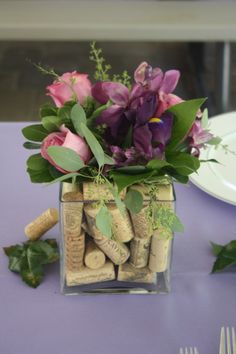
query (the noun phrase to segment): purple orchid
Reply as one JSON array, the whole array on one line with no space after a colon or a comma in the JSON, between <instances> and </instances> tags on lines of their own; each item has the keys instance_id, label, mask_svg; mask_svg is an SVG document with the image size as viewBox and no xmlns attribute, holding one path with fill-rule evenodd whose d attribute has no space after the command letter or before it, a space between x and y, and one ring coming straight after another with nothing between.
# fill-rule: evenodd
<instances>
[{"instance_id":1,"label":"purple orchid","mask_svg":"<svg viewBox=\"0 0 236 354\"><path fill-rule=\"evenodd\" d=\"M175 90L181 73L177 70L172 70L166 71L164 75L160 68L153 68L146 62L142 62L136 70L134 75L136 83L139 83L148 90L156 93L158 97L158 105L157 110L155 113L155 117L159 117L170 107L183 101L181 98L171 93Z\"/></svg>"}]
</instances>

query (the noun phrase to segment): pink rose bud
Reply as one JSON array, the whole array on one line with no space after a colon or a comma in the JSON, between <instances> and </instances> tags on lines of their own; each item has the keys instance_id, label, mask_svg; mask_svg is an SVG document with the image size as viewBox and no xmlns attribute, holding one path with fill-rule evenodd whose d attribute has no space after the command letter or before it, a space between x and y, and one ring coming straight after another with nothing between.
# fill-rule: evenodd
<instances>
[{"instance_id":1,"label":"pink rose bud","mask_svg":"<svg viewBox=\"0 0 236 354\"><path fill-rule=\"evenodd\" d=\"M56 106L59 107L63 106L66 102L74 99L78 100L80 104L83 104L88 96L91 96L91 89L92 85L89 79L87 74L82 74L75 71L71 73L65 73L56 80L54 81L52 85L47 86L48 91L47 95L52 97Z\"/></svg>"},{"instance_id":2,"label":"pink rose bud","mask_svg":"<svg viewBox=\"0 0 236 354\"><path fill-rule=\"evenodd\" d=\"M70 149L74 151L78 154L85 164L87 164L91 158L92 155L90 150L84 139L77 135L72 133L71 132L68 128L63 127L63 131L59 132L54 132L48 135L43 141L41 148L41 153L42 157L49 161L51 165L52 165L57 169L63 173L67 173L69 171L66 171L61 168L57 165L55 163L48 154L47 149L51 146L62 146Z\"/></svg>"}]
</instances>

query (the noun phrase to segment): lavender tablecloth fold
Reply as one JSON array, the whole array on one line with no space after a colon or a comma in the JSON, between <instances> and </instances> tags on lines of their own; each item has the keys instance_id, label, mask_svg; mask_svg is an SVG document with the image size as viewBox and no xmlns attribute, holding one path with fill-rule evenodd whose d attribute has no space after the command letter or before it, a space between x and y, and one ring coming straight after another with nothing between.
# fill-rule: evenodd
<instances>
[{"instance_id":1,"label":"lavender tablecloth fold","mask_svg":"<svg viewBox=\"0 0 236 354\"><path fill-rule=\"evenodd\" d=\"M175 235L172 286L172 292L168 295L159 296L153 295L115 295L65 297L59 293L59 264L50 266L44 281L36 290L28 287L15 275L7 270L8 261L2 250L3 246L25 241L24 226L41 212L49 207L58 207L58 185L47 187L31 184L25 170L25 161L30 153L22 148L23 140L20 130L27 124L21 123L0 123L0 130L0 189L0 282L0 354L143 354L176 354L182 345L197 345L200 354L215 354L218 350L220 327L224 325L236 325L236 273L209 275L214 259L211 253L209 240L224 244L236 238L236 208L205 194L192 185L186 186L176 185L177 201L177 212L185 225L185 233ZM58 238L59 228L55 227L47 236Z\"/></svg>"}]
</instances>

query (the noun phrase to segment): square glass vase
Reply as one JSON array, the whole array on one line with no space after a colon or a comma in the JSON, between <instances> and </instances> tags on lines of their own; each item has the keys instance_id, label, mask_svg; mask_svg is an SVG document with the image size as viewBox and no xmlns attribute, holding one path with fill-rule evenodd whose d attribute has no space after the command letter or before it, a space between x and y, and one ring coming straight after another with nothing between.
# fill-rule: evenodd
<instances>
[{"instance_id":1,"label":"square glass vase","mask_svg":"<svg viewBox=\"0 0 236 354\"><path fill-rule=\"evenodd\" d=\"M153 228L153 217L166 217L166 210L172 213L175 209L175 195L172 183L157 184L155 199L151 200L146 187L140 184L131 186L143 195L143 208L137 214L131 213L127 209L121 214L114 201L113 196L106 184L97 184L86 182L81 185L68 183L60 183L60 194L61 233L60 242L60 276L61 292L66 295L100 294L104 293L108 294L165 294L170 291L171 279L171 266L173 242L173 233L156 223L157 227ZM112 234L111 239L104 235L97 226L96 219L98 212L102 213L101 208L101 200L108 211L112 222ZM123 200L127 191L123 191L120 196ZM101 217L99 222L103 222Z\"/></svg>"}]
</instances>

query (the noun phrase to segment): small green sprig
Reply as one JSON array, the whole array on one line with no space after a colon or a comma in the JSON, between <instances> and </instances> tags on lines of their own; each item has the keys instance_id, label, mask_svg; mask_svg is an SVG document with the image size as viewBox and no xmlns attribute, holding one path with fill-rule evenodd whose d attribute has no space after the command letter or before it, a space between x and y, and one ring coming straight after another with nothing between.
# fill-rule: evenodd
<instances>
[{"instance_id":1,"label":"small green sprig","mask_svg":"<svg viewBox=\"0 0 236 354\"><path fill-rule=\"evenodd\" d=\"M33 64L39 71L40 72L44 75L48 75L52 76L56 79L60 78L59 77L59 76L55 71L53 68L49 67L44 67L40 64L42 63L35 64L37 63L33 63Z\"/></svg>"},{"instance_id":2,"label":"small green sprig","mask_svg":"<svg viewBox=\"0 0 236 354\"><path fill-rule=\"evenodd\" d=\"M112 81L119 82L123 84L129 88L127 89L131 89L131 78L126 69L125 71L124 69L123 73L119 74L114 74L112 80Z\"/></svg>"},{"instance_id":3,"label":"small green sprig","mask_svg":"<svg viewBox=\"0 0 236 354\"><path fill-rule=\"evenodd\" d=\"M20 245L18 244L11 246L2 248L9 259L9 263L8 267L10 271L14 272L19 274L24 282L31 287L35 288L38 287L42 280L43 276L43 265L55 262L59 259L59 254L56 240L52 239L46 239L48 240L27 241Z\"/></svg>"},{"instance_id":4,"label":"small green sprig","mask_svg":"<svg viewBox=\"0 0 236 354\"><path fill-rule=\"evenodd\" d=\"M103 57L102 50L101 48L97 48L96 46L96 42L92 42L90 45L91 51L90 49L90 54L89 59L95 63L95 71L94 76L95 80L102 81L108 81L110 80L109 71L111 70L111 66L110 64L106 64L105 58Z\"/></svg>"}]
</instances>

